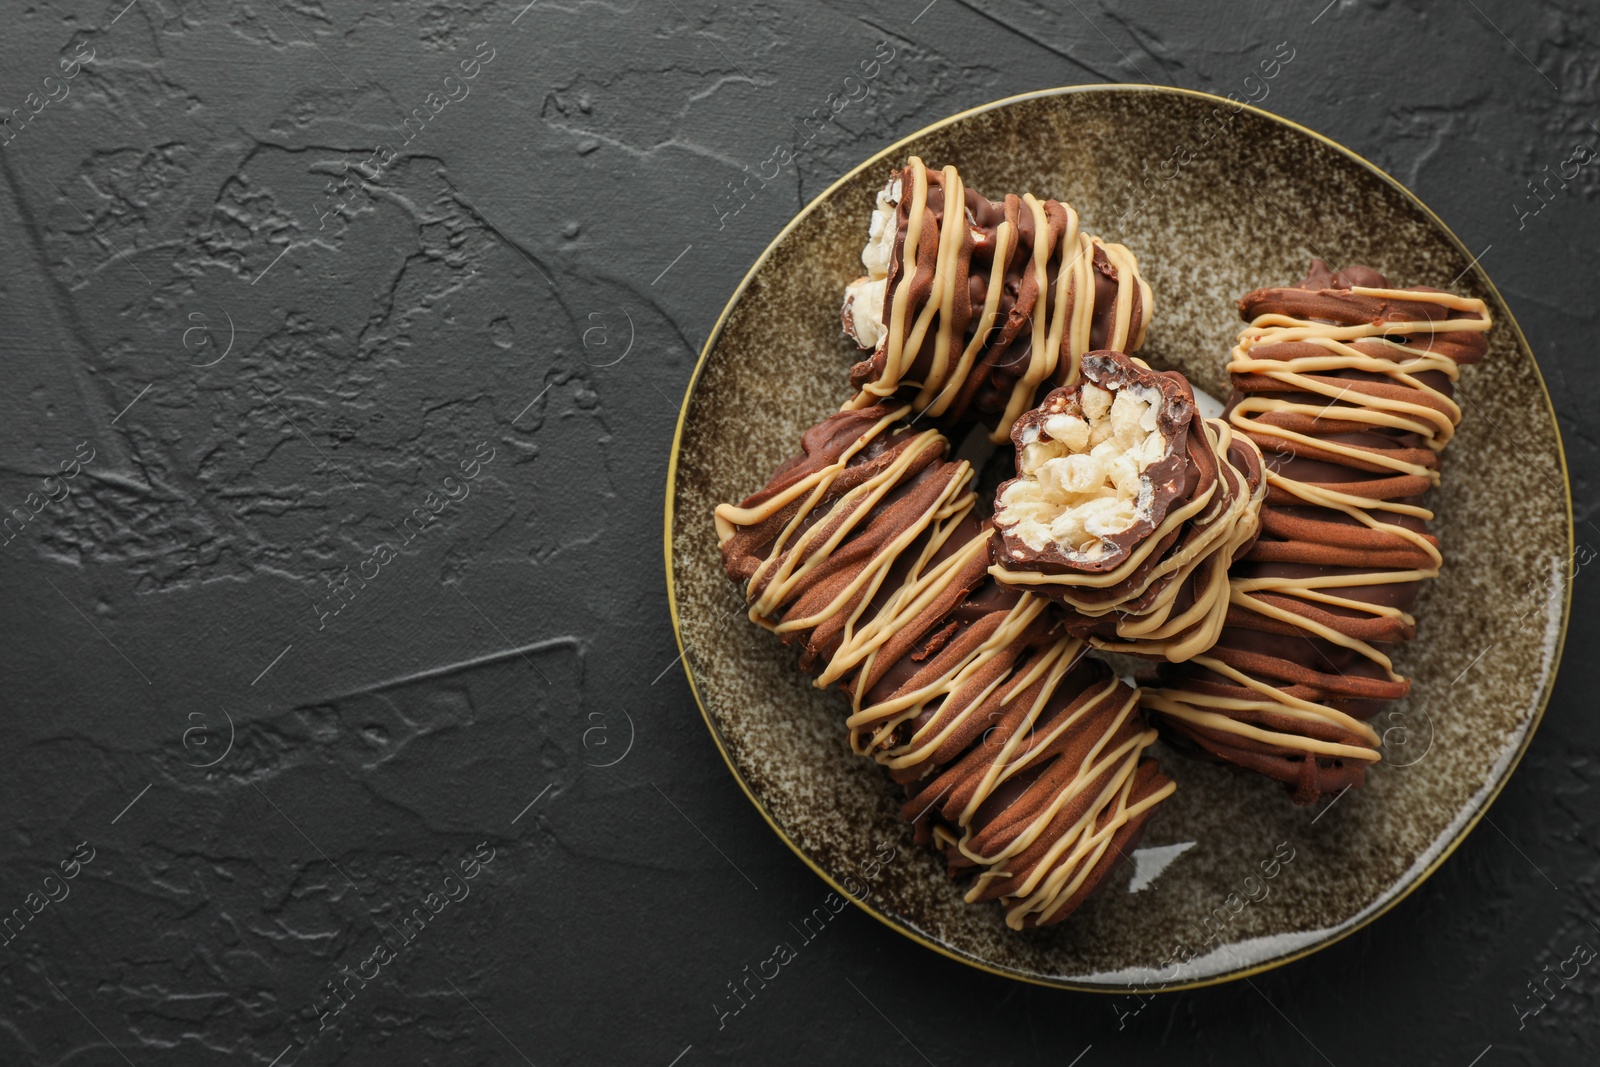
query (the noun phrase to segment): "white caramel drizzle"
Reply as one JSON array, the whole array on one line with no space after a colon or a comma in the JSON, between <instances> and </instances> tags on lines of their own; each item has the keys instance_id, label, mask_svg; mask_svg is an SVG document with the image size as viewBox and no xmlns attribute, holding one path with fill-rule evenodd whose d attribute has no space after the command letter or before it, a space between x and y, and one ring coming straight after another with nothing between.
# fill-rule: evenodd
<instances>
[{"instance_id":1,"label":"white caramel drizzle","mask_svg":"<svg viewBox=\"0 0 1600 1067\"><path fill-rule=\"evenodd\" d=\"M1336 325L1274 313L1260 315L1241 333L1226 371L1272 378L1299 391L1327 397L1323 404L1288 401L1261 394L1246 394L1230 413L1230 420L1240 429L1386 468L1398 474L1425 477L1437 485L1438 469L1359 447L1330 441L1274 426L1258 416L1281 413L1359 423L1375 429L1394 429L1417 434L1435 454L1448 444L1462 413L1450 396L1419 379L1418 375L1435 370L1453 383L1459 379L1459 366L1450 356L1433 352L1432 334L1447 332L1485 332L1493 325L1487 306L1480 300L1446 293L1353 287L1350 295L1435 304L1453 311L1473 311L1475 318ZM1320 372L1350 370L1381 375L1418 393L1418 400L1389 399L1364 390L1362 380L1315 377ZM1287 343L1309 344L1324 350L1325 354L1280 360L1250 358L1252 348ZM1391 353L1392 359L1359 350L1355 343L1379 344ZM1429 335L1427 347L1397 342L1395 336Z\"/></svg>"},{"instance_id":2,"label":"white caramel drizzle","mask_svg":"<svg viewBox=\"0 0 1600 1067\"><path fill-rule=\"evenodd\" d=\"M840 646L818 678L817 685L824 686L840 679L859 666L862 676L854 692L853 707L859 710L865 676L871 673L879 651L884 644L951 590L952 584L972 561L988 556L988 532L982 531L944 560L928 568L930 560L948 540L971 508L973 497L967 496L959 512L940 517L956 521L943 521L929 540L903 582L859 632L853 625L871 598L864 598L853 614Z\"/></svg>"},{"instance_id":3,"label":"white caramel drizzle","mask_svg":"<svg viewBox=\"0 0 1600 1067\"><path fill-rule=\"evenodd\" d=\"M851 731L852 749L861 755L871 755L885 766L896 769L922 764L961 723L1006 678L1003 674L977 693L966 695L957 714L950 715L942 702L953 697L997 657L1003 655L1044 612L1048 604L1041 598L1024 594L985 640L941 674L912 691L872 704L863 704L866 670L852 690L852 713L845 723ZM915 718L931 705L941 712L918 730L904 746L885 747L898 725ZM981 539L986 554L988 535L986 530Z\"/></svg>"},{"instance_id":4,"label":"white caramel drizzle","mask_svg":"<svg viewBox=\"0 0 1600 1067\"><path fill-rule=\"evenodd\" d=\"M1047 855L1036 864L1026 884L1036 887L1005 915L1007 924L1017 930L1029 913L1037 913L1039 923L1047 922L1079 889L1105 858L1119 829L1163 801L1176 790L1176 783L1170 779L1135 803L1130 798L1144 749L1155 741L1158 733L1152 728L1130 739L1078 781L1089 781L1110 766L1115 770L1104 789L1069 832L1060 836ZM1104 826L1095 826L1106 815ZM1129 699L1137 705L1137 694ZM1063 856L1070 842L1073 848Z\"/></svg>"},{"instance_id":5,"label":"white caramel drizzle","mask_svg":"<svg viewBox=\"0 0 1600 1067\"><path fill-rule=\"evenodd\" d=\"M1014 877L1005 864L1034 846L1062 810L1074 804L1101 775L1111 772L1105 785L1072 826L1055 834L1046 853L1029 866L1021 884L1007 894L1007 925L1020 930L1030 912L1043 922L1076 893L1104 858L1118 829L1171 794L1177 787L1170 780L1137 803L1131 803L1132 786L1143 751L1157 739L1155 730L1140 731L1111 749L1111 741L1135 713L1140 693L1111 676L1094 692L1086 694L1077 708L1060 714L1041 731L1033 730L1061 681L1079 660L1083 642L1064 637L1031 670L1011 683L1004 703L1026 692L1044 670L1050 673L1023 718L985 770L982 779L956 820L963 833L953 844L963 856L984 868L966 893L968 903L979 901L989 883ZM972 844L974 815L1002 784L1027 768L1056 741L1098 716L1106 722L1100 735L1085 754L1069 784L1041 808L994 853L985 855ZM1104 715L1106 701L1116 699L1119 689L1126 692L1114 714Z\"/></svg>"},{"instance_id":6,"label":"white caramel drizzle","mask_svg":"<svg viewBox=\"0 0 1600 1067\"><path fill-rule=\"evenodd\" d=\"M1168 572L1174 576L1145 613L1139 615L1121 614L1116 621L1117 641L1094 637L1090 642L1101 651L1162 656L1170 662L1184 662L1214 646L1221 633L1231 597L1228 570L1236 555L1256 537L1260 524L1260 510L1268 488L1264 478L1251 493L1246 478L1228 459L1233 440L1231 428L1219 418L1200 421L1218 460L1218 479L1231 475L1238 479L1224 514L1211 518L1203 534L1159 564L1152 579ZM1196 576L1193 605L1177 615L1172 614L1174 600L1191 576ZM1259 454L1257 447L1246 437L1240 443Z\"/></svg>"},{"instance_id":7,"label":"white caramel drizzle","mask_svg":"<svg viewBox=\"0 0 1600 1067\"><path fill-rule=\"evenodd\" d=\"M1452 399L1417 376L1433 370L1455 383L1461 370L1453 358L1433 351L1433 334L1488 331L1493 322L1484 301L1440 292L1355 286L1347 291L1354 296L1430 304L1476 317L1339 325L1274 313L1258 315L1241 333L1227 368L1228 373L1264 376L1327 399L1322 405L1246 394L1228 416L1239 430L1383 467L1395 475L1424 477L1437 485L1437 468L1270 425L1261 416L1285 413L1416 433L1435 454L1448 444L1462 413ZM1402 538L1423 552L1431 563L1424 568L1293 578L1232 578L1230 602L1352 651L1381 667L1390 682L1402 682L1389 657L1368 643L1253 595L1265 592L1402 621L1410 627L1415 621L1402 609L1339 596L1330 589L1414 582L1436 577L1443 557L1427 536L1379 517L1381 513L1432 520L1433 512L1423 507L1348 493L1282 476L1267 468L1266 484L1292 497L1295 503L1338 511L1370 529ZM1283 690L1257 680L1207 655L1191 661L1256 692L1258 699L1223 697L1176 689L1144 691L1146 706L1209 732L1227 733L1317 756L1377 762L1380 739L1368 724L1326 705L1288 696ZM1286 718L1350 734L1372 747L1322 741L1300 733L1237 720L1236 716ZM1365 380L1315 377L1339 369L1382 375L1417 392L1416 400L1389 399L1364 390ZM1254 347L1292 342L1314 345L1324 353L1281 360L1251 358ZM1382 345L1393 358L1362 352L1356 344ZM1394 340L1427 335L1425 346Z\"/></svg>"},{"instance_id":8,"label":"white caramel drizzle","mask_svg":"<svg viewBox=\"0 0 1600 1067\"><path fill-rule=\"evenodd\" d=\"M835 479L849 467L851 459L879 436L893 429L898 420L910 411L908 406L902 406L886 414L859 435L830 466L817 470L761 503L748 507L742 507L731 504L720 504L713 510L719 546L725 544L740 528L759 524L779 512L791 502L810 493L810 499L801 512L809 512L824 495ZM942 439L936 431L927 431ZM792 530L795 524L791 523L788 529Z\"/></svg>"},{"instance_id":9,"label":"white caramel drizzle","mask_svg":"<svg viewBox=\"0 0 1600 1067\"><path fill-rule=\"evenodd\" d=\"M937 418L944 414L971 370L997 323L1004 284L1006 268L1017 245L1018 233L1014 224L1008 220L998 223L994 256L983 307L979 313L977 327L943 389L935 393L936 380L930 375L930 382L923 385L914 403L921 410L925 410Z\"/></svg>"},{"instance_id":10,"label":"white caramel drizzle","mask_svg":"<svg viewBox=\"0 0 1600 1067\"><path fill-rule=\"evenodd\" d=\"M853 599L863 593L846 626L847 648L876 647L892 633L882 612L859 634L853 628L902 552L928 530L935 529L931 554L975 505L975 496L965 489L972 470L965 461L950 465L943 489L931 504L877 553L825 607L805 617L772 622L772 617L858 528L870 522L875 506L904 480L919 458L929 449L944 455L948 441L936 429L919 432L884 468L829 503L823 518L797 534L862 447L891 427L908 410L902 407L868 428L834 463L811 473L769 500L748 508L720 504L715 513L721 540L725 542L737 528L766 520L800 497L804 499L751 577L749 619L779 634L813 628L838 614ZM831 680L818 679L817 686L826 686Z\"/></svg>"},{"instance_id":11,"label":"white caramel drizzle","mask_svg":"<svg viewBox=\"0 0 1600 1067\"><path fill-rule=\"evenodd\" d=\"M971 337L952 367L950 355L956 343L954 311L962 252L970 232L963 184L954 166L942 168L943 212L929 295L908 329L907 318L930 188L925 163L914 155L909 162L912 180L902 196L909 198L898 281L884 313L883 370L876 380L866 383L844 409L866 408L910 385L919 388L913 403L917 411L939 417L948 410L996 326L1007 268L1019 240L1010 222L999 223L985 301ZM1143 342L1153 302L1150 288L1139 273L1136 258L1127 248L1080 232L1077 212L1063 203L1067 221L1058 246L1050 246L1046 205L1027 193L1021 200L1033 218L1035 239L1027 268L1037 285L1028 367L1014 385L1004 415L990 437L996 443L1006 440L1013 422L1031 406L1039 386L1048 380L1067 386L1078 380L1080 358L1089 348L1095 308L1093 257L1098 246L1117 273L1115 321L1105 346L1120 351L1135 351ZM936 315L938 322L931 364L921 382L909 377ZM1049 264L1056 253L1060 263L1053 292L1049 282ZM1132 317L1136 293L1142 310L1137 322Z\"/></svg>"},{"instance_id":12,"label":"white caramel drizzle","mask_svg":"<svg viewBox=\"0 0 1600 1067\"><path fill-rule=\"evenodd\" d=\"M1368 723L1326 705L1293 696L1206 654L1195 657L1190 661L1258 694L1255 698L1214 695L1182 689L1143 689L1141 699L1146 707L1199 728L1208 733L1228 733L1268 744L1298 750L1313 756L1373 762L1379 761L1379 736ZM1345 732L1366 745L1325 741L1300 733L1244 721L1234 716L1287 718L1313 726L1330 727Z\"/></svg>"}]
</instances>

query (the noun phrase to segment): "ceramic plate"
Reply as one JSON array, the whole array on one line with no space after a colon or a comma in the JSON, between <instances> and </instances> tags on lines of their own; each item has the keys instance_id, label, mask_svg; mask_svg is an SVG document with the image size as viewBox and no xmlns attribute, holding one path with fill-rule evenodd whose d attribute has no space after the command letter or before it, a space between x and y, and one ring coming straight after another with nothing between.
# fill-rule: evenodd
<instances>
[{"instance_id":1,"label":"ceramic plate","mask_svg":"<svg viewBox=\"0 0 1600 1067\"><path fill-rule=\"evenodd\" d=\"M1409 191L1349 151L1283 119L1200 93L1100 85L1054 90L1001 101L936 124L868 160L812 202L775 240L741 283L706 345L682 408L669 476L665 529L669 592L685 666L712 735L742 787L780 837L827 880L892 928L958 960L1019 979L1085 990L1194 986L1241 976L1308 954L1374 919L1422 882L1466 835L1504 784L1531 738L1553 684L1567 617L1573 538L1569 487L1553 409L1530 349L1499 294L1459 240ZM967 906L934 857L912 846L888 777L847 748L842 697L814 689L777 638L748 622L719 562L711 511L760 487L808 428L842 404L855 349L841 335L837 312L844 284L856 275L874 194L892 169L914 153L933 166L956 164L969 186L991 196L1026 191L1071 202L1088 230L1131 247L1157 296L1144 359L1182 372L1215 397L1225 394L1223 365L1240 326L1234 301L1247 290L1301 279L1313 254L1333 265L1373 264L1398 285L1432 285L1485 299L1495 319L1486 360L1462 374L1463 421L1431 500L1447 563L1417 601L1418 638L1398 651L1397 669L1414 679L1412 695L1375 720L1387 751L1363 788L1298 809L1279 784L1157 746L1154 752L1180 787L1152 821L1135 858L1070 920L1042 931L1009 931L997 906ZM1186 947L1193 960L1175 975L1162 963Z\"/></svg>"}]
</instances>

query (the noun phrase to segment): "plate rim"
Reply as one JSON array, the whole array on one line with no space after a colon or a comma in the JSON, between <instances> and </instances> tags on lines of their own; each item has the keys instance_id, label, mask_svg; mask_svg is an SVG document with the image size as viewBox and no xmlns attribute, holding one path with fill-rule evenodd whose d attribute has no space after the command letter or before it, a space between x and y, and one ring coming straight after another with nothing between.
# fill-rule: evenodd
<instances>
[{"instance_id":1,"label":"plate rim","mask_svg":"<svg viewBox=\"0 0 1600 1067\"><path fill-rule=\"evenodd\" d=\"M1554 432L1565 502L1568 559L1575 553L1575 524L1570 473L1554 403L1532 347L1505 298L1465 243L1417 194L1368 159L1331 138L1296 121L1258 107L1205 91L1135 83L1106 82L1052 87L1004 97L952 114L898 139L851 168L817 194L781 228L750 265L719 314L701 350L681 401L667 468L664 504L664 557L669 610L680 661L696 705L718 751L742 792L774 833L810 869L855 906L896 933L961 964L1008 979L1049 988L1120 996L1139 986L1094 984L1037 976L1001 967L952 949L907 926L851 894L788 835L753 792L730 755L699 691L684 641L674 576L673 533L678 464L689 407L708 359L730 315L755 276L789 234L840 187L865 170L889 160L910 143L933 132L979 114L1029 100L1096 92L1133 92L1186 97L1239 108L1317 140L1363 168L1407 198L1469 261L1470 269L1499 304L1519 346L1527 352ZM1570 622L1572 582L1565 583L1559 632L1551 667L1520 745L1469 819L1412 882L1390 900L1332 936L1265 961L1201 979L1167 984L1144 992L1170 993L1228 983L1276 969L1329 947L1376 921L1423 885L1475 829L1518 768L1544 718L1558 676Z\"/></svg>"}]
</instances>

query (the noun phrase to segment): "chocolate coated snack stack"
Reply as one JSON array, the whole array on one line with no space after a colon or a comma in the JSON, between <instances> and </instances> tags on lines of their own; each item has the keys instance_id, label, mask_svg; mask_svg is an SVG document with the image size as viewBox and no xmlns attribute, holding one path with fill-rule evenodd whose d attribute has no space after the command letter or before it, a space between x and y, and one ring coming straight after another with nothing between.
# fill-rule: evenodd
<instances>
[{"instance_id":1,"label":"chocolate coated snack stack","mask_svg":"<svg viewBox=\"0 0 1600 1067\"><path fill-rule=\"evenodd\" d=\"M1084 643L1062 631L1058 609L1042 598L1004 589L987 576L991 530L976 514L970 465L945 459L948 443L939 431L908 426L909 404L882 404L837 413L802 436L803 454L780 467L767 486L736 507L722 504L715 513L719 540L729 578L744 583L751 618L801 648L801 665L849 697L851 747L883 764L912 798L904 810L921 840L943 851L953 874L975 874L967 900L1000 900L1013 927L1049 924L1065 918L1116 865L1156 806L1175 788L1142 753L1157 738L1138 712L1137 692L1083 657Z\"/></svg>"},{"instance_id":2,"label":"chocolate coated snack stack","mask_svg":"<svg viewBox=\"0 0 1600 1067\"><path fill-rule=\"evenodd\" d=\"M1082 233L1076 211L1061 202L1009 194L998 204L966 188L954 166L931 172L914 156L879 194L862 260L869 273L849 284L840 316L846 332L873 355L852 368L851 384L860 392L847 407L866 407L896 395L911 402L917 415L945 425L979 419L994 423L992 441L1004 442L1015 420L1033 405L1041 387L1074 383L1081 355L1096 348L1135 352L1143 342L1153 298L1129 249Z\"/></svg>"},{"instance_id":3,"label":"chocolate coated snack stack","mask_svg":"<svg viewBox=\"0 0 1600 1067\"><path fill-rule=\"evenodd\" d=\"M959 546L952 538L974 507L970 464L945 460L949 442L936 429L917 430L902 423L906 405L883 405L838 414L809 429L802 437L802 454L781 465L765 487L738 506L719 505L714 519L728 577L745 585L750 619L802 648L801 667L820 673L819 684L833 684L848 670L870 660L879 646L895 635L897 617L911 605L893 599L907 582L930 588L951 583L967 569L981 576L988 541L976 530ZM884 610L867 610L885 597Z\"/></svg>"},{"instance_id":4,"label":"chocolate coated snack stack","mask_svg":"<svg viewBox=\"0 0 1600 1067\"><path fill-rule=\"evenodd\" d=\"M1139 713L1138 691L1119 680L1101 661L1083 658L1083 641L1064 636L1049 647L1034 651L1001 685L980 702L948 715L942 706L913 720L920 735L941 722L949 738L918 769L931 776L911 782L902 814L917 824L919 840L928 840L945 855L951 876L975 875L964 898L970 903L997 899L1006 910L1006 923L1014 929L1051 925L1072 913L1137 844L1152 810L1177 788L1143 752L1157 738Z\"/></svg>"},{"instance_id":5,"label":"chocolate coated snack stack","mask_svg":"<svg viewBox=\"0 0 1600 1067\"><path fill-rule=\"evenodd\" d=\"M1482 359L1491 318L1484 302L1432 289L1393 289L1376 270L1358 266L1335 275L1314 259L1309 277L1297 286L1257 290L1239 301L1246 327L1228 365L1235 384L1228 419L1266 453L1268 490L1260 539L1232 571L1232 603L1217 647L1166 673L1163 689L1144 691L1144 703L1177 736L1219 757L1290 783L1300 804L1363 781L1367 766L1379 760L1379 735L1367 723L1384 702L1405 696L1411 683L1394 671L1388 652L1416 632L1410 608L1422 580L1436 576L1443 557L1424 524L1434 516L1419 500L1439 479L1439 458L1462 414L1451 397L1460 366Z\"/></svg>"},{"instance_id":6,"label":"chocolate coated snack stack","mask_svg":"<svg viewBox=\"0 0 1600 1067\"><path fill-rule=\"evenodd\" d=\"M1247 437L1235 435L1225 420L1200 418L1189 382L1176 372L1156 372L1136 358L1109 351L1086 354L1078 383L1052 391L1038 408L1022 416L1012 429L1017 475L997 492L994 522L999 535L989 573L1005 586L1045 595L1071 608L1066 627L1101 649L1180 661L1210 649L1222 630L1229 604L1228 567L1256 540L1261 503L1266 491L1261 453Z\"/></svg>"}]
</instances>

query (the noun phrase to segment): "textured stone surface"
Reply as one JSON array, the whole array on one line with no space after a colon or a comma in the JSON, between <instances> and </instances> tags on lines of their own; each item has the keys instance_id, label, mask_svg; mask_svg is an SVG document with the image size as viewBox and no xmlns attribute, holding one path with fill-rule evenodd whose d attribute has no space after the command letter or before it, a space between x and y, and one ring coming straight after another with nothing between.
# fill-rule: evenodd
<instances>
[{"instance_id":1,"label":"textured stone surface","mask_svg":"<svg viewBox=\"0 0 1600 1067\"><path fill-rule=\"evenodd\" d=\"M1312 958L1244 982L1137 1003L1026 987L942 959L846 909L738 1013L731 992L827 891L769 831L726 773L676 666L661 563L661 494L676 407L700 344L745 268L799 206L865 155L953 111L1040 86L1121 79L1240 93L1349 145L1416 190L1475 250L1517 314L1557 398L1583 541L1600 469L1592 346L1599 176L1576 145L1599 146L1600 16L1578 3L1000 4L984 0L897 4L307 3L296 0L113 0L18 7L0 43L0 106L27 123L0 152L0 307L8 366L0 406L0 503L31 515L0 549L10 609L0 663L6 725L4 907L31 913L0 969L0 1063L272 1064L707 1062L1071 1063L1149 1062L1439 1063L1583 1063L1600 1051L1593 968L1535 1000L1526 983L1562 968L1580 940L1600 947L1595 781L1600 732L1589 713L1597 579L1579 572L1565 669L1530 755L1482 826L1425 886L1381 921ZM440 888L481 841L495 858L321 1031L328 981L372 955L383 922ZM846 100L881 40L894 54L828 124L803 122ZM1295 61L1267 84L1245 80L1285 40ZM742 201L727 184L771 171L780 144L794 160ZM70 882L43 881L86 840L94 856ZM87 440L93 456L66 485L43 482ZM396 527L428 502L440 511L410 542ZM43 81L90 50L70 82ZM463 478L482 441L494 457Z\"/></svg>"}]
</instances>

